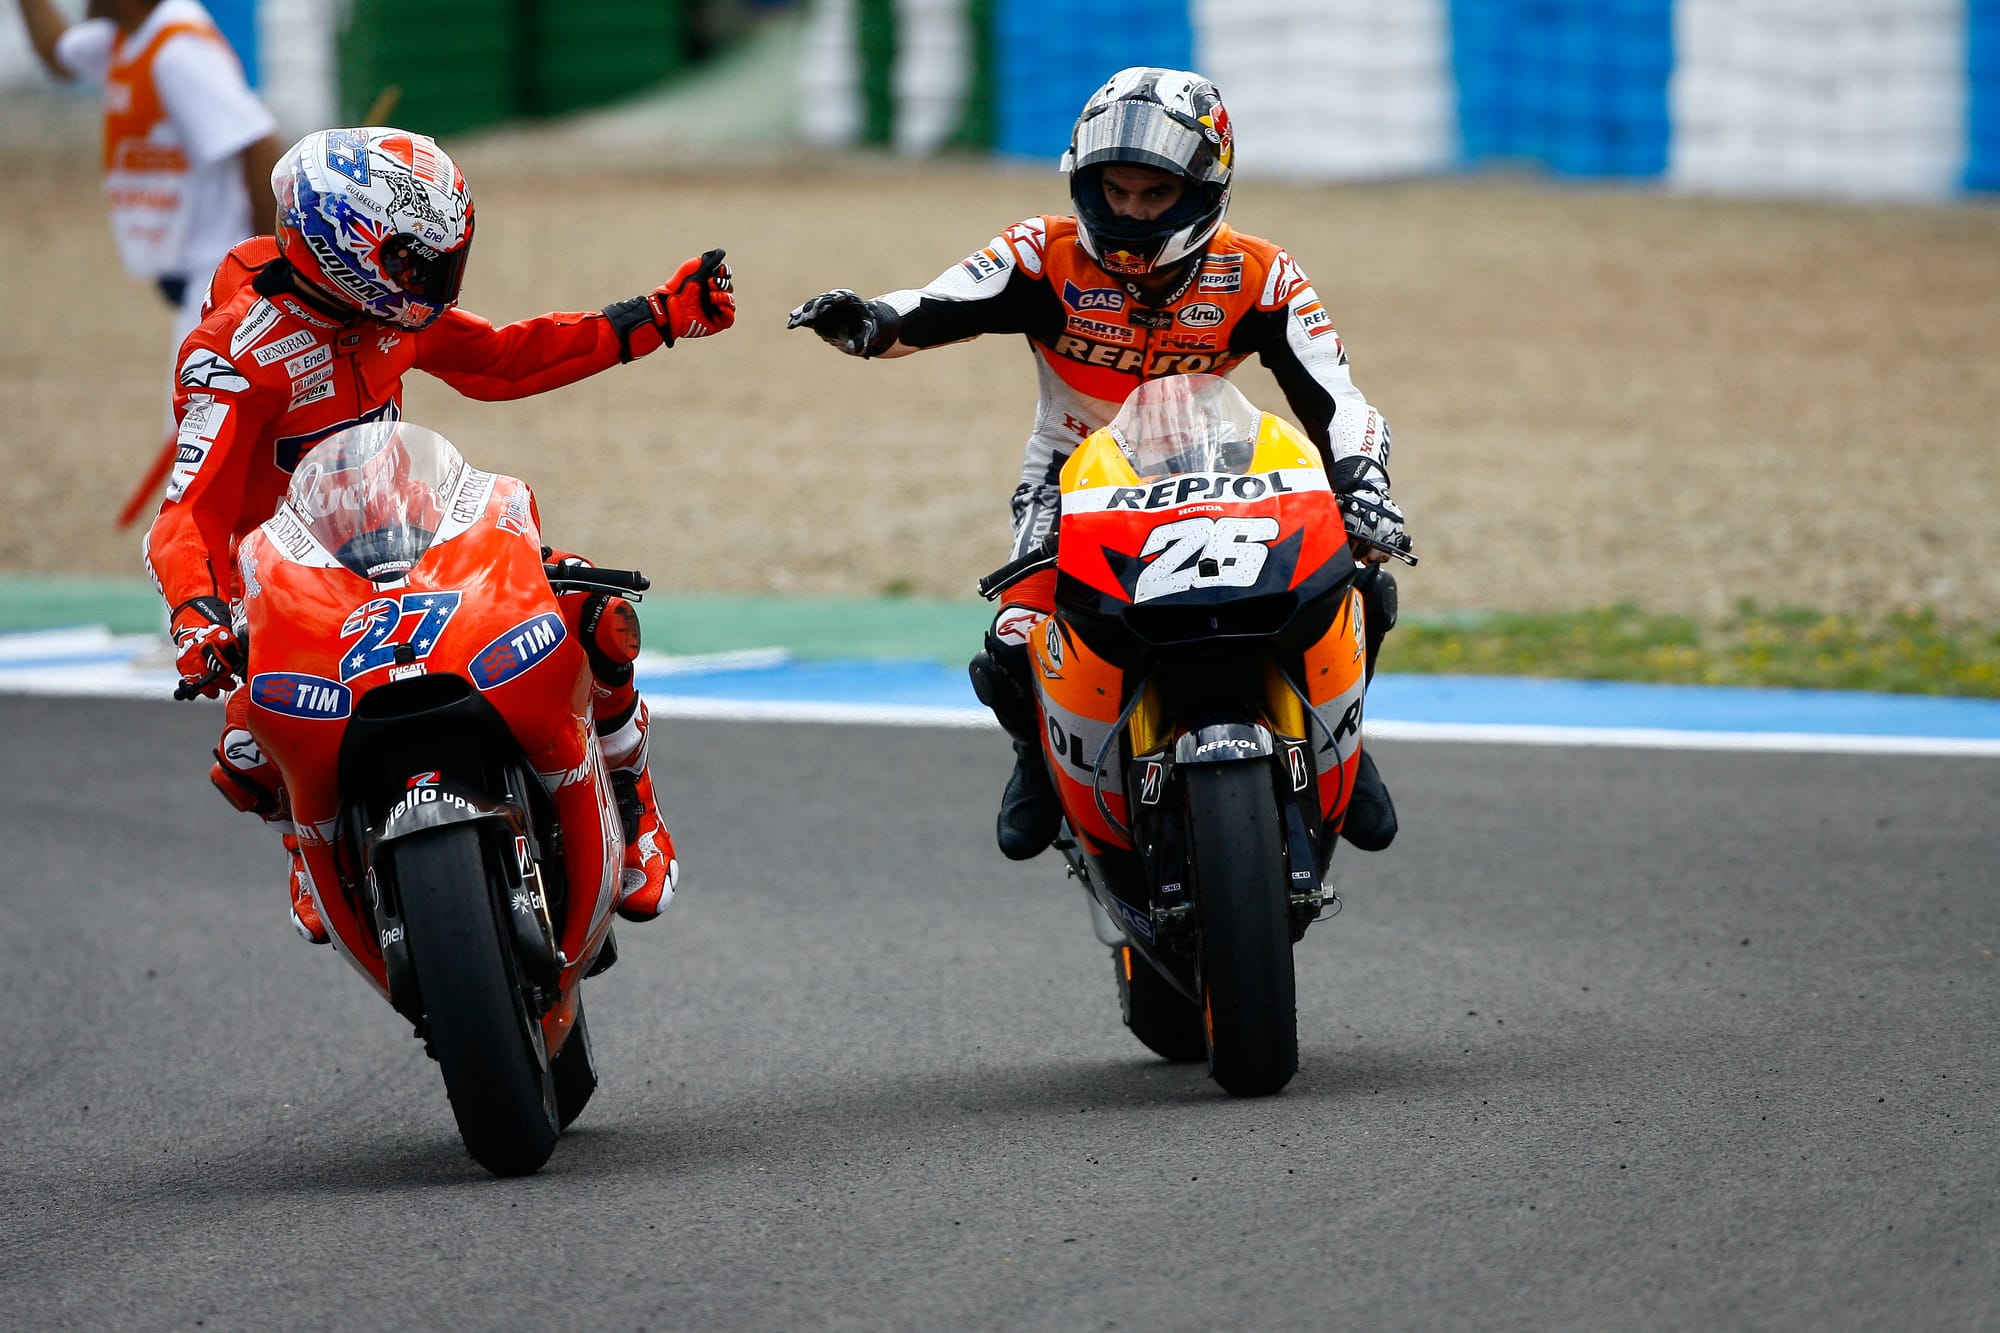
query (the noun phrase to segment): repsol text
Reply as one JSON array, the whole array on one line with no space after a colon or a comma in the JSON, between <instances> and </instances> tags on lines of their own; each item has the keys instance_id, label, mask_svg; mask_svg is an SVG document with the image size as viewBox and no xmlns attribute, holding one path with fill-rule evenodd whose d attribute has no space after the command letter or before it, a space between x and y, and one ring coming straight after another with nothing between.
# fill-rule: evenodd
<instances>
[{"instance_id":1,"label":"repsol text","mask_svg":"<svg viewBox=\"0 0 2000 1333\"><path fill-rule=\"evenodd\" d=\"M1170 478L1148 487L1116 487L1106 505L1107 509L1149 510L1175 507L1195 502L1228 499L1250 501L1273 495L1294 493L1294 488L1284 483L1281 472L1273 471L1262 475L1192 475Z\"/></svg>"}]
</instances>

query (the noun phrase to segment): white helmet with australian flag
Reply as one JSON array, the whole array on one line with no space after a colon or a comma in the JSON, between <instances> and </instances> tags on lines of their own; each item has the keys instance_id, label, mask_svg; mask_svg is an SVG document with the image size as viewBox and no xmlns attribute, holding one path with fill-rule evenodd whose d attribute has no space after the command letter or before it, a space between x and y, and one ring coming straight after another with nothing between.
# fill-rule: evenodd
<instances>
[{"instance_id":1,"label":"white helmet with australian flag","mask_svg":"<svg viewBox=\"0 0 2000 1333\"><path fill-rule=\"evenodd\" d=\"M1090 97L1076 123L1060 168L1068 173L1081 243L1095 261L1112 274L1127 277L1169 272L1202 252L1221 224L1228 203L1233 165L1233 131L1216 85L1197 73L1158 67L1133 67L1119 71ZM1181 199L1159 219L1143 220L1121 216L1110 208L1103 193L1103 169L1116 163L1151 167L1181 176L1185 186Z\"/></svg>"},{"instance_id":2,"label":"white helmet with australian flag","mask_svg":"<svg viewBox=\"0 0 2000 1333\"><path fill-rule=\"evenodd\" d=\"M473 203L461 170L430 137L386 126L321 130L304 137L288 151L273 170L272 184L277 203L277 239L280 252L303 280L339 304L393 325L416 330L429 326L458 300L473 233Z\"/></svg>"}]
</instances>

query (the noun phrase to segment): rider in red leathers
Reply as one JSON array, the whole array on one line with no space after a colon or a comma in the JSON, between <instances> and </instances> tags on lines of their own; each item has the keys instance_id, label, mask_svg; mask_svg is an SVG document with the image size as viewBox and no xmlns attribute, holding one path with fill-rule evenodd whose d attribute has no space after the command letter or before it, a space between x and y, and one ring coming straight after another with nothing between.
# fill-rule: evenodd
<instances>
[{"instance_id":1,"label":"rider in red leathers","mask_svg":"<svg viewBox=\"0 0 2000 1333\"><path fill-rule=\"evenodd\" d=\"M292 859L293 924L308 941L326 942L279 774L248 732L249 691L232 689L245 668L230 605L239 598L234 550L240 539L274 512L300 459L321 439L358 422L398 418L405 372L423 369L473 399L508 400L557 389L680 340L721 332L735 321L731 276L719 250L685 262L662 287L592 312L550 314L499 327L456 307L473 230L473 206L462 172L429 137L386 128L322 130L295 144L273 172L278 234L238 243L214 273L204 318L180 348L174 390L178 453L165 499L146 539L146 567L168 604L180 678L209 696L232 690L211 779L236 808L259 813L281 833ZM630 920L650 920L670 901L679 874L671 838L661 821L647 769L647 709L632 683L638 621L623 598L565 596L561 605L592 662L597 731L627 825L627 860L617 910Z\"/></svg>"},{"instance_id":2,"label":"rider in red leathers","mask_svg":"<svg viewBox=\"0 0 2000 1333\"><path fill-rule=\"evenodd\" d=\"M1041 397L1014 501L1014 558L1034 550L1053 530L1060 506L1060 472L1075 446L1110 420L1143 380L1184 373L1228 374L1255 353L1273 374L1303 429L1319 448L1362 562L1368 673L1395 615L1395 586L1382 565L1385 549L1408 550L1402 511L1388 495L1389 426L1352 383L1341 338L1305 274L1284 249L1224 225L1233 165L1233 132L1216 87L1197 73L1137 66L1115 74L1084 106L1064 159L1076 215L1035 217L1015 224L924 287L866 300L846 288L819 294L792 311L789 327L807 327L850 356L895 357L989 333L1025 333L1036 358ZM1054 841L1062 813L1041 756L1027 647L1029 633L1053 607L1054 573L1046 570L1010 587L970 669L979 696L1014 739L1017 761L996 823L1000 848L1012 859L1031 858ZM1398 829L1394 808L1369 750L1364 748L1342 835L1363 850L1385 849Z\"/></svg>"}]
</instances>

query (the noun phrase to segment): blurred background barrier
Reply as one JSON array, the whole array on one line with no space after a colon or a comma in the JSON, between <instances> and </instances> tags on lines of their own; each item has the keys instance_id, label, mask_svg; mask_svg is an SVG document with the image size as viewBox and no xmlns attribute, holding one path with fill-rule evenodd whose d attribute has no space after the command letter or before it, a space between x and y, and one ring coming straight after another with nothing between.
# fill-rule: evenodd
<instances>
[{"instance_id":1,"label":"blurred background barrier","mask_svg":"<svg viewBox=\"0 0 2000 1333\"><path fill-rule=\"evenodd\" d=\"M795 105L802 146L875 145L910 155L960 149L1053 162L1084 99L1111 70L1139 62L1201 69L1222 87L1241 134L1243 172L1307 180L1401 176L1491 165L1536 167L1562 177L1652 180L1703 192L1926 199L2000 188L2000 0L1110 0L210 0L209 6L284 128L294 132L360 117L384 87L399 87L398 123L439 134L598 107L657 88L758 32L782 26L797 54L787 88L738 86L736 97ZM0 90L40 80L19 22L0 26Z\"/></svg>"},{"instance_id":2,"label":"blurred background barrier","mask_svg":"<svg viewBox=\"0 0 2000 1333\"><path fill-rule=\"evenodd\" d=\"M804 60L805 134L821 142L872 142L914 152L978 142L1010 156L1055 159L1080 104L1109 71L1138 62L1197 68L1221 86L1239 130L1244 172L1314 179L1403 175L1495 163L1537 165L1562 176L1654 179L1700 191L1924 198L2000 188L2000 0L1373 0L1369 4L1293 0L826 0L816 6Z\"/></svg>"}]
</instances>

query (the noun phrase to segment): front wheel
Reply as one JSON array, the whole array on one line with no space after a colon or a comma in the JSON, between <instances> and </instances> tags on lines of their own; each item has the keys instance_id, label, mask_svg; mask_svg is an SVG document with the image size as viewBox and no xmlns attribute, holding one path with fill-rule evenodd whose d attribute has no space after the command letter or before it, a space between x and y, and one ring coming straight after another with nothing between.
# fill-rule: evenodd
<instances>
[{"instance_id":1,"label":"front wheel","mask_svg":"<svg viewBox=\"0 0 2000 1333\"><path fill-rule=\"evenodd\" d=\"M439 1064L460 1134L471 1157L497 1175L532 1174L550 1157L560 1131L557 1093L539 1023L530 1012L512 955L508 929L499 916L477 828L457 823L399 839L391 848L409 948L424 1007L429 1048Z\"/></svg>"},{"instance_id":2,"label":"front wheel","mask_svg":"<svg viewBox=\"0 0 2000 1333\"><path fill-rule=\"evenodd\" d=\"M1271 1095L1284 1087L1297 1069L1296 995L1289 918L1289 882L1270 770L1261 764L1246 762L1188 769L1185 774L1196 916L1200 936L1198 972L1210 1076L1229 1093L1241 1096Z\"/></svg>"}]
</instances>

